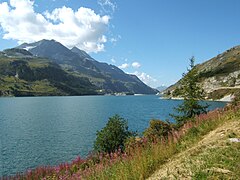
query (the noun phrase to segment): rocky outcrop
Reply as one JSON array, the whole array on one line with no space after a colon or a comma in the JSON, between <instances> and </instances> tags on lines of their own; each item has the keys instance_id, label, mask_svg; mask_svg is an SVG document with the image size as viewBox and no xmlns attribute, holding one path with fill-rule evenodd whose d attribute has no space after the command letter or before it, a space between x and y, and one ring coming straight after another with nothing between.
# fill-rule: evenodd
<instances>
[{"instance_id":1,"label":"rocky outcrop","mask_svg":"<svg viewBox=\"0 0 240 180\"><path fill-rule=\"evenodd\" d=\"M236 71L225 76L215 76L204 79L201 84L204 89L206 93L209 93L217 89L232 88L233 90L235 86L237 89L240 84L240 70L238 71Z\"/></svg>"},{"instance_id":2,"label":"rocky outcrop","mask_svg":"<svg viewBox=\"0 0 240 180\"><path fill-rule=\"evenodd\" d=\"M202 86L206 93L206 98L209 99L220 99L224 97L229 95L233 96L240 93L240 46L236 46L213 58L201 64L198 64L196 67L198 71L200 78L200 82L199 82ZM180 88L181 80L180 79L177 83L171 86L164 91L164 94L169 96L172 97L177 94L176 89Z\"/></svg>"}]
</instances>

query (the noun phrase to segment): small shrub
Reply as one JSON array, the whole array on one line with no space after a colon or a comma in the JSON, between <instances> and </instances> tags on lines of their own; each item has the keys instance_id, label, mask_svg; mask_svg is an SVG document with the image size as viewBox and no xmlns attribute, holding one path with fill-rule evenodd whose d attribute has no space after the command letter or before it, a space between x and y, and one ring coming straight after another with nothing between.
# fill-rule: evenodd
<instances>
[{"instance_id":1,"label":"small shrub","mask_svg":"<svg viewBox=\"0 0 240 180\"><path fill-rule=\"evenodd\" d=\"M100 131L97 132L97 136L96 140L94 144L94 150L100 152L105 152L109 153L117 151L120 148L122 151L124 148L124 144L129 137L133 135L133 133L128 130L128 128L127 121L119 116L120 115L114 115L116 116L111 117L104 128Z\"/></svg>"},{"instance_id":2,"label":"small shrub","mask_svg":"<svg viewBox=\"0 0 240 180\"><path fill-rule=\"evenodd\" d=\"M189 129L189 132L188 132L190 136L194 136L192 137L197 136L198 136L200 132L200 130L196 127L191 127L193 128Z\"/></svg>"},{"instance_id":3,"label":"small shrub","mask_svg":"<svg viewBox=\"0 0 240 180\"><path fill-rule=\"evenodd\" d=\"M172 129L172 125L169 123L159 120L151 120L150 123L149 129L148 127L144 132L144 136L150 140L153 141L157 138L165 137L169 135L168 134Z\"/></svg>"}]
</instances>

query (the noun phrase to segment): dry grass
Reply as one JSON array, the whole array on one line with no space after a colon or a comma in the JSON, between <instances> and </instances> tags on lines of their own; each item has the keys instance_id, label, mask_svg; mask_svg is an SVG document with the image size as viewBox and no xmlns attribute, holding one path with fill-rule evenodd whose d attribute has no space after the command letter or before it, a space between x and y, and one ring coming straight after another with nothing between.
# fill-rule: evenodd
<instances>
[{"instance_id":1,"label":"dry grass","mask_svg":"<svg viewBox=\"0 0 240 180\"><path fill-rule=\"evenodd\" d=\"M225 123L216 129L212 131L203 137L203 139L193 146L178 154L170 159L166 164L162 165L158 171L154 175L149 178L150 180L157 179L197 179L214 178L212 179L225 178L236 179L240 178L240 173L236 167L240 168L240 143L230 143L229 136L234 133L238 137L240 137L240 121L235 119Z\"/></svg>"}]
</instances>

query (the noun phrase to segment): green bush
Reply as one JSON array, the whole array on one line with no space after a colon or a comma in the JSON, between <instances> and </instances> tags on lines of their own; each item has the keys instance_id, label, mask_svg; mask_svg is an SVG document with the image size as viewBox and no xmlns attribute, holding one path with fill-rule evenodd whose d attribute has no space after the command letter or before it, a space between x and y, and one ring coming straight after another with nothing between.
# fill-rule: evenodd
<instances>
[{"instance_id":1,"label":"green bush","mask_svg":"<svg viewBox=\"0 0 240 180\"><path fill-rule=\"evenodd\" d=\"M109 118L109 119L106 125L101 131L97 131L97 135L96 140L94 143L94 150L98 152L105 152L110 153L115 151L119 149L119 147L122 151L124 148L124 144L129 137L133 135L133 133L128 130L128 127L127 122L123 117L122 119L119 115L115 115L115 116Z\"/></svg>"},{"instance_id":2,"label":"green bush","mask_svg":"<svg viewBox=\"0 0 240 180\"><path fill-rule=\"evenodd\" d=\"M153 140L157 138L166 137L168 134L172 129L172 125L170 123L159 120L151 120L150 122L150 126L145 130L143 134L144 134L144 136L151 140Z\"/></svg>"}]
</instances>

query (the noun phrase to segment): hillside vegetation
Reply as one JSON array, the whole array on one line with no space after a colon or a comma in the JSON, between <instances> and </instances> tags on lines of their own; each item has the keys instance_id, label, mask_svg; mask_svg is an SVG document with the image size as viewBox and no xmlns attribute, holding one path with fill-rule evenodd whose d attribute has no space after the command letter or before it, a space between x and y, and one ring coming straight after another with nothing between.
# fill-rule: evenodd
<instances>
[{"instance_id":1,"label":"hillside vegetation","mask_svg":"<svg viewBox=\"0 0 240 180\"><path fill-rule=\"evenodd\" d=\"M224 123L214 130L210 132L201 138L201 140L196 143L191 147L169 159L166 163L160 166L159 170L154 173L148 180L161 179L172 179L176 178L185 179L237 179L240 177L240 170L239 172L240 164L240 155L239 151L240 147L240 143L230 141L230 138L235 138L240 137L240 119L234 119ZM194 129L194 133L198 133L198 129Z\"/></svg>"},{"instance_id":2,"label":"hillside vegetation","mask_svg":"<svg viewBox=\"0 0 240 180\"><path fill-rule=\"evenodd\" d=\"M240 94L240 46L236 46L213 58L203 63L196 66L198 72L200 77L200 83L204 89L207 94L206 98L215 100L220 99L228 95L236 96ZM175 84L164 91L165 94L171 97L175 97L179 96L179 91L181 80Z\"/></svg>"},{"instance_id":3,"label":"hillside vegetation","mask_svg":"<svg viewBox=\"0 0 240 180\"><path fill-rule=\"evenodd\" d=\"M0 55L0 96L37 96L60 95L74 95L95 94L96 87L91 84L87 78L74 76L68 73L61 69L61 67L54 63L53 63L46 59L31 56L28 52L23 50L18 52L17 57L15 53L16 50L9 50L4 54Z\"/></svg>"}]
</instances>

